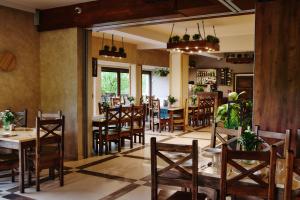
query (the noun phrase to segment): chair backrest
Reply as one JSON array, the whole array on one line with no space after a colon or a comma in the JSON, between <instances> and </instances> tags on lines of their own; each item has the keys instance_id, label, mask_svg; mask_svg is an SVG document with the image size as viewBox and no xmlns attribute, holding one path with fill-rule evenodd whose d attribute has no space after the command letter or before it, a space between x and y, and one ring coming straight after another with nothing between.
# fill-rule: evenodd
<instances>
[{"instance_id":1,"label":"chair backrest","mask_svg":"<svg viewBox=\"0 0 300 200\"><path fill-rule=\"evenodd\" d=\"M157 143L156 138L152 137L151 140L151 173L152 195L152 199L157 200L157 196L158 184L168 185L189 188L191 188L192 192L192 199L195 200L197 199L198 184L197 180L198 174L198 141L193 139L192 145L182 145L161 143ZM175 161L168 157L168 153L183 153L188 155L186 156L182 156ZM188 171L180 165L184 163L189 160L192 160L192 172ZM157 169L157 156L169 165L161 169ZM181 177L186 177L183 179L178 178L176 179L171 177L166 174L173 174L176 173Z\"/></svg>"},{"instance_id":2,"label":"chair backrest","mask_svg":"<svg viewBox=\"0 0 300 200\"><path fill-rule=\"evenodd\" d=\"M126 123L127 123L131 125L132 117L132 108L133 110L132 106L120 106L119 110L120 109L119 123L121 124Z\"/></svg>"},{"instance_id":3,"label":"chair backrest","mask_svg":"<svg viewBox=\"0 0 300 200\"><path fill-rule=\"evenodd\" d=\"M13 122L16 126L17 127L27 127L27 109L23 110L25 111L15 112L14 111L15 117L14 122Z\"/></svg>"},{"instance_id":4,"label":"chair backrest","mask_svg":"<svg viewBox=\"0 0 300 200\"><path fill-rule=\"evenodd\" d=\"M132 125L134 125L134 123L140 123L142 125L143 129L145 129L145 125L146 111L146 106L147 105L143 104L138 106L133 105L132 108L132 112L131 117L132 115Z\"/></svg>"},{"instance_id":5,"label":"chair backrest","mask_svg":"<svg viewBox=\"0 0 300 200\"><path fill-rule=\"evenodd\" d=\"M300 158L297 158L294 151L290 149L288 149L287 152L285 162L286 160L285 171L285 177L284 196L284 200L288 200L295 199L292 192L293 184L293 177L294 173L298 176L300 176ZM300 133L300 129L298 129L297 131L297 135L298 137Z\"/></svg>"},{"instance_id":6,"label":"chair backrest","mask_svg":"<svg viewBox=\"0 0 300 200\"><path fill-rule=\"evenodd\" d=\"M42 120L51 119L60 119L62 116L62 111L60 110L55 113L43 113L42 111L38 111L38 117L42 119Z\"/></svg>"},{"instance_id":7,"label":"chair backrest","mask_svg":"<svg viewBox=\"0 0 300 200\"><path fill-rule=\"evenodd\" d=\"M105 119L106 118L105 122L105 126L108 131L108 126L111 125L116 125L117 128L119 128L120 118L121 114L120 113L122 108L121 106L119 107L110 108L106 109Z\"/></svg>"},{"instance_id":8,"label":"chair backrest","mask_svg":"<svg viewBox=\"0 0 300 200\"><path fill-rule=\"evenodd\" d=\"M290 149L290 130L286 130L286 132L284 133L268 131L260 130L258 125L257 124L254 128L254 132L264 141L264 151L268 151L269 150L271 145L276 145L278 148L279 146L278 151L281 147L282 153L280 154L281 153L277 153L278 156L283 157L284 157L286 152Z\"/></svg>"},{"instance_id":9,"label":"chair backrest","mask_svg":"<svg viewBox=\"0 0 300 200\"><path fill-rule=\"evenodd\" d=\"M275 199L275 182L276 160L277 159L276 152L276 146L272 144L271 150L263 152L261 151L233 151L228 148L227 144L223 144L222 147L221 175L220 186L221 196L221 200L225 200L227 194L241 196L255 196L271 200ZM228 165L229 165L238 170L239 174L232 176L228 175ZM261 170L265 168L268 173L268 179L265 179L264 176L257 176L256 172ZM250 166L244 167L242 162L246 161L244 160L253 162L254 161L259 161L251 167ZM251 179L247 183L245 178Z\"/></svg>"},{"instance_id":10,"label":"chair backrest","mask_svg":"<svg viewBox=\"0 0 300 200\"><path fill-rule=\"evenodd\" d=\"M121 98L119 97L113 97L112 96L111 101L112 106L122 105L121 104Z\"/></svg>"},{"instance_id":11,"label":"chair backrest","mask_svg":"<svg viewBox=\"0 0 300 200\"><path fill-rule=\"evenodd\" d=\"M152 112L157 113L159 112L160 106L160 100L159 99L155 99L151 101L151 106Z\"/></svg>"},{"instance_id":12,"label":"chair backrest","mask_svg":"<svg viewBox=\"0 0 300 200\"><path fill-rule=\"evenodd\" d=\"M242 128L240 127L237 128L239 129L228 129L223 127L219 127L218 124L219 123L213 123L212 126L211 131L212 129L211 138L211 142L210 147L213 148L217 147L218 146L222 144L229 144L235 141L239 138L242 133ZM236 147L236 149L239 149L239 145L237 142ZM221 142L219 145L217 145L217 139ZM230 148L229 146L228 148Z\"/></svg>"},{"instance_id":13,"label":"chair backrest","mask_svg":"<svg viewBox=\"0 0 300 200\"><path fill-rule=\"evenodd\" d=\"M64 132L65 122L65 118L63 115L59 118L53 119L42 119L39 117L36 118L37 140L36 138L36 154L37 160L39 156L43 147L52 144L57 144L57 152L61 154L61 155L63 159L64 143Z\"/></svg>"},{"instance_id":14,"label":"chair backrest","mask_svg":"<svg viewBox=\"0 0 300 200\"><path fill-rule=\"evenodd\" d=\"M198 112L197 111L198 115L203 114L205 114L205 105L206 107L205 100L201 98L200 97L199 95L197 98L198 106L198 110L197 108Z\"/></svg>"},{"instance_id":15,"label":"chair backrest","mask_svg":"<svg viewBox=\"0 0 300 200\"><path fill-rule=\"evenodd\" d=\"M98 102L98 108L99 114L102 114L103 112L103 107L101 102Z\"/></svg>"}]
</instances>

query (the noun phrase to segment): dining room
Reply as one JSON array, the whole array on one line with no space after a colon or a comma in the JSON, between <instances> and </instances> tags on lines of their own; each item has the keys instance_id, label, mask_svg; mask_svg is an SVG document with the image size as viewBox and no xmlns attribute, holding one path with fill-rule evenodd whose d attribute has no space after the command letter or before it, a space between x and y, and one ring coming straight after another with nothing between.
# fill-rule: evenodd
<instances>
[{"instance_id":1,"label":"dining room","mask_svg":"<svg viewBox=\"0 0 300 200\"><path fill-rule=\"evenodd\" d=\"M204 199L296 199L299 194L299 142L300 128L298 63L300 56L295 41L299 41L299 2L291 0L288 6L284 0L243 2L239 0L177 1L124 1L108 2L96 1L52 2L16 1L0 2L0 18L5 19L0 30L0 82L1 86L0 111L0 199L7 199Z\"/></svg>"}]
</instances>

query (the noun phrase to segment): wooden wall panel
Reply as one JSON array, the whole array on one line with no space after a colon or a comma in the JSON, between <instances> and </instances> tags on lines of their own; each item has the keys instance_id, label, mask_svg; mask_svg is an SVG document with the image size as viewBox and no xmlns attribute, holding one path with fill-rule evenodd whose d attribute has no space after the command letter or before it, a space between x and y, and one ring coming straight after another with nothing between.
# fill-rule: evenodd
<instances>
[{"instance_id":1,"label":"wooden wall panel","mask_svg":"<svg viewBox=\"0 0 300 200\"><path fill-rule=\"evenodd\" d=\"M293 129L293 137L295 138L296 129L300 128L300 46L300 1L296 0L277 0L268 2L260 2L256 4L256 17L255 50L256 55L255 68L254 97L254 123L260 125L262 129L274 131L279 131L283 132L287 129ZM296 141L292 140L293 147L295 147Z\"/></svg>"}]
</instances>

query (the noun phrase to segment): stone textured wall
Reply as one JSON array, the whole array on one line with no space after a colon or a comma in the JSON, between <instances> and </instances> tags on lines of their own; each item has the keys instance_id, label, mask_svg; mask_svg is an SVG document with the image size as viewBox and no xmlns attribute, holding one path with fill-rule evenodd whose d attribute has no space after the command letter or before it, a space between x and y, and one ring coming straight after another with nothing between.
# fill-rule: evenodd
<instances>
[{"instance_id":1,"label":"stone textured wall","mask_svg":"<svg viewBox=\"0 0 300 200\"><path fill-rule=\"evenodd\" d=\"M62 110L66 118L65 135L65 154L67 159L76 159L81 152L82 121L80 121L82 116L82 85L81 81L82 73L81 48L79 40L80 30L76 28L44 32L40 33L40 54L41 86L41 109L46 112L51 112L59 110Z\"/></svg>"},{"instance_id":2,"label":"stone textured wall","mask_svg":"<svg viewBox=\"0 0 300 200\"><path fill-rule=\"evenodd\" d=\"M26 108L28 109L28 120L29 126L35 126L35 117L39 108L40 102L40 80L39 57L39 34L33 24L33 14L13 9L0 6L0 53L4 51L10 51L16 56L17 62L17 68L11 72L6 72L0 71L0 110L11 107L13 111L20 111Z\"/></svg>"}]
</instances>

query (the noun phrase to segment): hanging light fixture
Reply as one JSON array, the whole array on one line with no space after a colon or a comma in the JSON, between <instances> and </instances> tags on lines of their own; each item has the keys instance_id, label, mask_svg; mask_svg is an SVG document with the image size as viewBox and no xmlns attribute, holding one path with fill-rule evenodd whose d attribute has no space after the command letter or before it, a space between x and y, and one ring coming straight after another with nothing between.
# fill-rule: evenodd
<instances>
[{"instance_id":1,"label":"hanging light fixture","mask_svg":"<svg viewBox=\"0 0 300 200\"><path fill-rule=\"evenodd\" d=\"M108 45L104 45L104 34L103 32L102 43L102 47L100 51L99 50L99 55L102 56L107 57L118 58L122 59L127 57L126 51L125 53L124 43L123 36L122 39L122 48L121 46L118 50L114 43L114 35L112 35L112 40L111 49Z\"/></svg>"},{"instance_id":2,"label":"hanging light fixture","mask_svg":"<svg viewBox=\"0 0 300 200\"><path fill-rule=\"evenodd\" d=\"M191 41L190 37L191 36L187 34L187 28L185 32L185 33L181 39L178 35L173 36L174 25L173 23L172 28L168 43L167 44L167 49L170 49L179 52L206 52L219 51L220 47L219 46L219 40L216 35L215 28L213 25L214 36L212 35L208 35L206 36L205 30L204 21L202 21L203 35L201 34L200 27L199 23L197 23L198 33L194 34Z\"/></svg>"}]
</instances>

